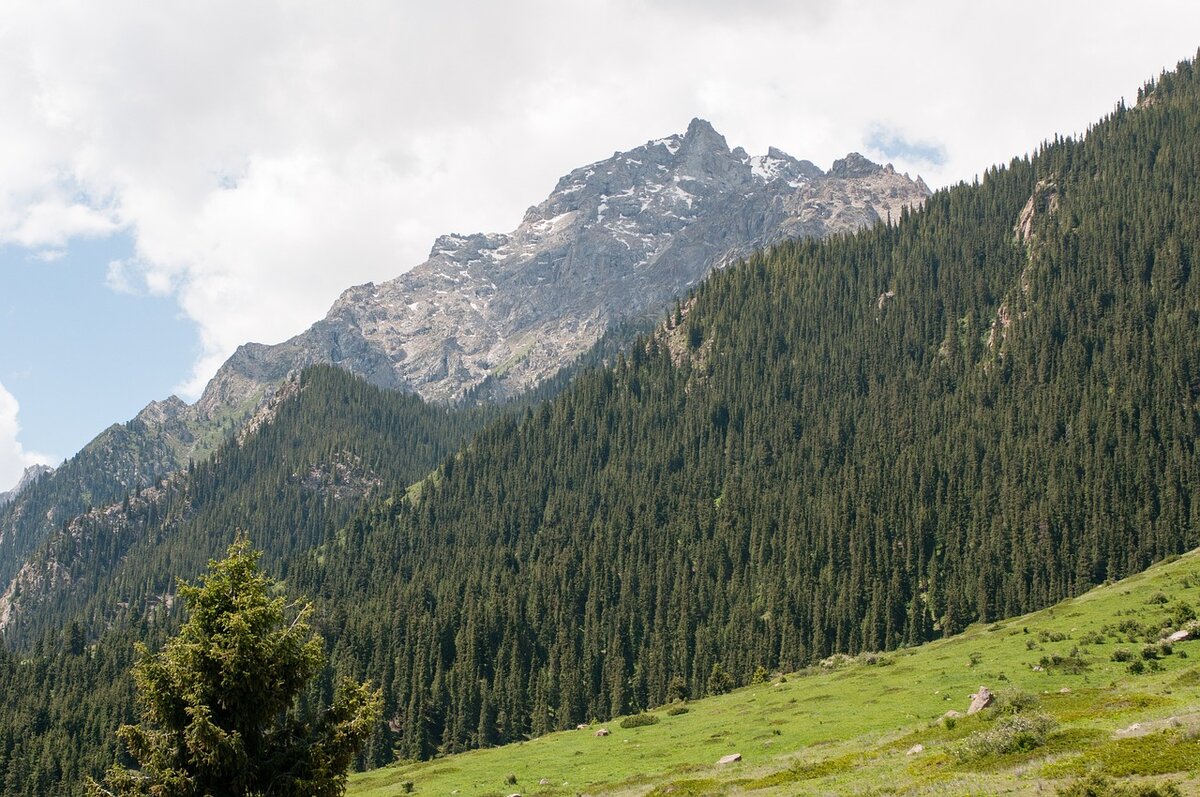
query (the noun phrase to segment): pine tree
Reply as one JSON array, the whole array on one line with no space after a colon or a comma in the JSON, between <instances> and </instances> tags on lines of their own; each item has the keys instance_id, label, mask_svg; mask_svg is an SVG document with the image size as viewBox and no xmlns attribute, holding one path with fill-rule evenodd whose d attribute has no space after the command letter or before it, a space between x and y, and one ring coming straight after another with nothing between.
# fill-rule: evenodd
<instances>
[{"instance_id":1,"label":"pine tree","mask_svg":"<svg viewBox=\"0 0 1200 797\"><path fill-rule=\"evenodd\" d=\"M134 672L143 705L140 725L123 725L118 734L140 766L136 771L115 765L107 772L108 790L93 782L90 790L97 795L287 795L339 795L344 792L347 768L378 720L382 699L366 685L343 682L331 707L320 713L297 710L297 698L325 663L321 640L306 622L311 608L287 603L282 596L272 597L276 584L259 569L259 556L246 539L240 537L194 586L181 582L180 591L190 615L177 636L153 657L144 649Z\"/></svg>"}]
</instances>

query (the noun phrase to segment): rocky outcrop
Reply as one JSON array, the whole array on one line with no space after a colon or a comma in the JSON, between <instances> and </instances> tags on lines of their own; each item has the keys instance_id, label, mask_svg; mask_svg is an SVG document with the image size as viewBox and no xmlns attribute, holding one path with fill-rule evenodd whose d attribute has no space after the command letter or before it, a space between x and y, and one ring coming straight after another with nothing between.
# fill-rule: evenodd
<instances>
[{"instance_id":1,"label":"rocky outcrop","mask_svg":"<svg viewBox=\"0 0 1200 797\"><path fill-rule=\"evenodd\" d=\"M1035 225L1041 218L1051 216L1058 210L1059 198L1056 182L1048 179L1043 179L1038 181L1033 192L1019 215L1018 220L1014 228L1014 233L1019 243L1028 245L1035 234Z\"/></svg>"},{"instance_id":2,"label":"rocky outcrop","mask_svg":"<svg viewBox=\"0 0 1200 797\"><path fill-rule=\"evenodd\" d=\"M44 465L33 465L25 468L21 478L13 489L5 492L0 492L0 508L12 502L24 491L41 477L52 472L54 468Z\"/></svg>"},{"instance_id":3,"label":"rocky outcrop","mask_svg":"<svg viewBox=\"0 0 1200 797\"><path fill-rule=\"evenodd\" d=\"M986 686L981 686L978 692L971 696L971 701L967 711L967 715L972 715L990 706L994 702L995 696Z\"/></svg>"}]
</instances>

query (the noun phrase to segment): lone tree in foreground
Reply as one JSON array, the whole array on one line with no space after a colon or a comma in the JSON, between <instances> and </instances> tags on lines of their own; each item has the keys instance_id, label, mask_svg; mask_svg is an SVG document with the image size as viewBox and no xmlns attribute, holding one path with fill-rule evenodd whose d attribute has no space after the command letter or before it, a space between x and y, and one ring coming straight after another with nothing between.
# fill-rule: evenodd
<instances>
[{"instance_id":1,"label":"lone tree in foreground","mask_svg":"<svg viewBox=\"0 0 1200 797\"><path fill-rule=\"evenodd\" d=\"M196 585L179 584L189 615L179 633L155 656L143 648L134 672L143 705L140 724L123 726L117 733L141 768L129 769L115 764L106 775L107 787L91 782L93 795L151 795L161 797L304 795L323 797L344 793L348 766L380 716L381 698L368 685L345 681L339 685L332 706L323 712L299 711L297 697L325 664L321 640L306 622L311 606L287 605L283 597L272 597L274 582L259 569L259 553L240 537L222 561L212 563Z\"/></svg>"}]
</instances>

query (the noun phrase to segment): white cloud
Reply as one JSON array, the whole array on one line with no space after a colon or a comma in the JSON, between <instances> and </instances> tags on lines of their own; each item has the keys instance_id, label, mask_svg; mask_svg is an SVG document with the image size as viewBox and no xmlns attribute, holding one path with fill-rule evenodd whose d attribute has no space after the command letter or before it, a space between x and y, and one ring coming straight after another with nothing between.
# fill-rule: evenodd
<instances>
[{"instance_id":1,"label":"white cloud","mask_svg":"<svg viewBox=\"0 0 1200 797\"><path fill-rule=\"evenodd\" d=\"M25 450L19 439L20 427L18 421L19 405L16 398L0 383L0 493L9 490L18 482L25 468L35 464L51 464L51 459L45 455Z\"/></svg>"},{"instance_id":2,"label":"white cloud","mask_svg":"<svg viewBox=\"0 0 1200 797\"><path fill-rule=\"evenodd\" d=\"M446 231L510 230L566 170L684 127L693 115L709 118L731 143L761 153L772 144L824 166L852 149L886 158L937 185L971 176L1060 132L1079 132L1154 73L1195 52L1200 6L1190 0L1150 0L1133 9L1118 0L1092 2L1084 16L1072 5L1021 0L999 3L758 0L747 4L674 0L517 0L505 4L363 2L359 3L113 2L49 1L8 4L0 24L0 96L5 96L6 120L0 127L0 241L56 252L69 238L126 229L136 238L136 255L108 270L111 288L173 295L201 330L203 354L185 391L193 396L223 358L247 339L274 342L303 330L349 284L390 278L424 259L435 236ZM1151 36L1132 36L1134 22L1171 18Z\"/></svg>"}]
</instances>

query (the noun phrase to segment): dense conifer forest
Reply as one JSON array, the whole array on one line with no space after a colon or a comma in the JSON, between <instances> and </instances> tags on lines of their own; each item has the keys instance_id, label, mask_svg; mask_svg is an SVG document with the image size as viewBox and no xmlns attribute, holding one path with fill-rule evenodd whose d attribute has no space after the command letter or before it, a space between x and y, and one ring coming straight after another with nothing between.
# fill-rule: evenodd
<instances>
[{"instance_id":1,"label":"dense conifer forest","mask_svg":"<svg viewBox=\"0 0 1200 797\"><path fill-rule=\"evenodd\" d=\"M791 670L829 655L909 645L1053 602L1200 544L1196 445L1200 388L1200 281L1190 277L1200 233L1200 81L1187 63L1151 86L1137 109L1120 107L1081 140L1059 139L969 185L935 193L921 213L856 236L781 246L705 282L659 333L636 343L615 367L591 371L555 400L494 424L427 482L415 502L396 498L365 511L348 526L342 549L295 567L293 584L322 602L337 660L384 684L393 731L376 745L374 762L436 753L494 744L664 702L748 681L758 668Z\"/></svg>"},{"instance_id":2,"label":"dense conifer forest","mask_svg":"<svg viewBox=\"0 0 1200 797\"><path fill-rule=\"evenodd\" d=\"M1200 235L1200 77L1187 62L1143 89L1136 108L1119 107L1080 139L1057 139L970 184L936 192L923 210L857 235L780 246L715 275L609 365L582 372L557 397L500 410L450 410L374 390L329 368L305 373L308 384L254 435L120 507L67 524L42 553L70 573L70 585L28 605L0 648L0 781L6 794L40 794L113 760L112 731L133 712L127 671L134 637L157 641L172 622L172 577L192 578L241 528L266 552L266 567L316 603L314 624L329 641L333 667L307 699L327 700L335 672L384 687L384 717L359 764L371 765L496 744L750 681L757 670L794 669L832 654L912 645L985 621L1034 609L1200 544L1196 439L1200 428L1200 280L1191 275Z\"/></svg>"},{"instance_id":3,"label":"dense conifer forest","mask_svg":"<svg viewBox=\"0 0 1200 797\"><path fill-rule=\"evenodd\" d=\"M70 522L41 547L32 561L42 563L41 592L26 594L0 645L0 794L80 793L82 774L99 775L113 760L117 747L114 729L134 718L133 641L161 642L178 622L174 598L176 576L193 578L244 529L268 552L277 572L286 575L288 562L326 542L365 498L388 490L382 486L417 482L500 409L488 408L455 410L426 404L414 396L384 392L335 368L315 367L286 389L269 422L239 440L230 440L213 458ZM317 686L332 688L332 678Z\"/></svg>"}]
</instances>

